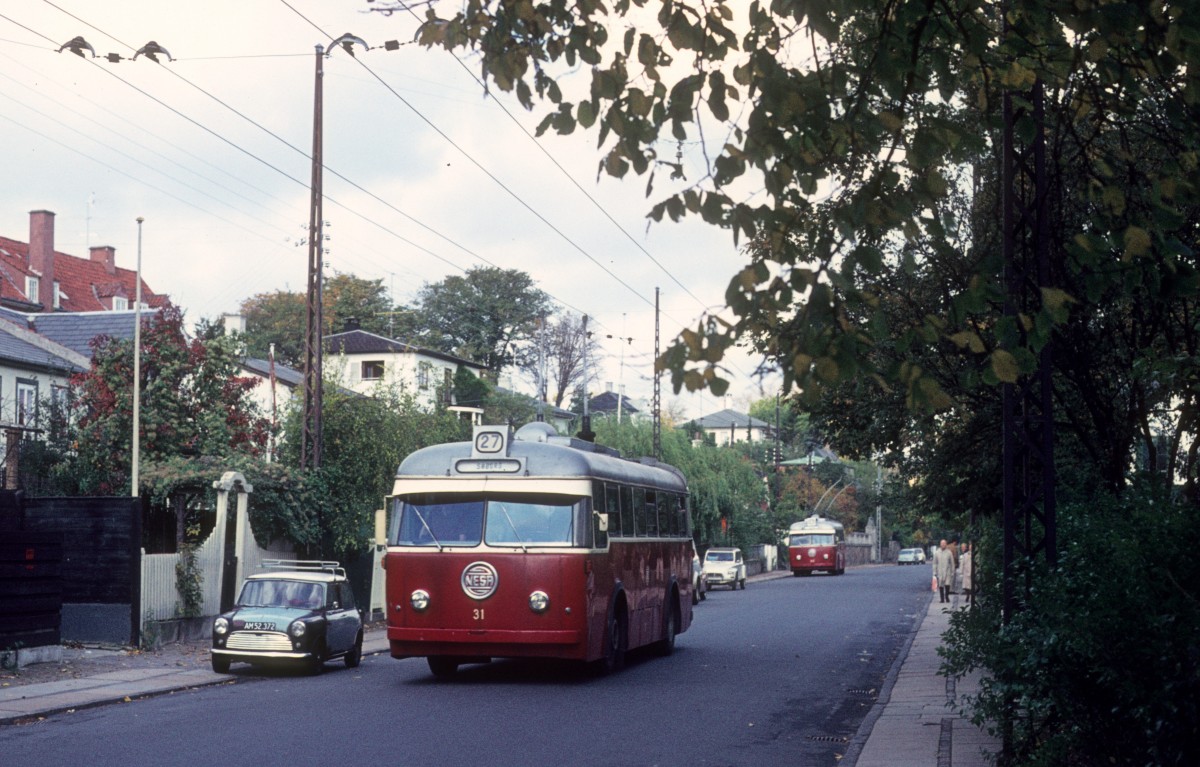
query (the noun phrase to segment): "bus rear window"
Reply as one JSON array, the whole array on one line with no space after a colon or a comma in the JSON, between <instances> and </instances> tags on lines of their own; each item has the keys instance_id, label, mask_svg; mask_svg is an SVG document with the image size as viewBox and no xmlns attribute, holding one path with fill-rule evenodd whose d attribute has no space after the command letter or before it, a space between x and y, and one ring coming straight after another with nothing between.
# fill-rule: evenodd
<instances>
[{"instance_id":1,"label":"bus rear window","mask_svg":"<svg viewBox=\"0 0 1200 767\"><path fill-rule=\"evenodd\" d=\"M794 534L790 536L789 546L834 545L835 542L833 533L827 534L811 534Z\"/></svg>"}]
</instances>

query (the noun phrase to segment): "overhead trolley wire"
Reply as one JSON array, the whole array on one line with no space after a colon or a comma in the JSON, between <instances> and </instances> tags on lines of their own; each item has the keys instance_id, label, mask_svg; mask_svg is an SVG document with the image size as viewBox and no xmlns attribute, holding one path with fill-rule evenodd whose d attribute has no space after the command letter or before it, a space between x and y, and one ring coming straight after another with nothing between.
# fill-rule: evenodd
<instances>
[{"instance_id":1,"label":"overhead trolley wire","mask_svg":"<svg viewBox=\"0 0 1200 767\"><path fill-rule=\"evenodd\" d=\"M606 267L512 190L457 143L358 57L354 57L356 62L395 97L509 195L581 254L640 299L653 307L653 302L647 297L643 295ZM285 0L279 1L328 39L334 39L327 32Z\"/></svg>"}]
</instances>

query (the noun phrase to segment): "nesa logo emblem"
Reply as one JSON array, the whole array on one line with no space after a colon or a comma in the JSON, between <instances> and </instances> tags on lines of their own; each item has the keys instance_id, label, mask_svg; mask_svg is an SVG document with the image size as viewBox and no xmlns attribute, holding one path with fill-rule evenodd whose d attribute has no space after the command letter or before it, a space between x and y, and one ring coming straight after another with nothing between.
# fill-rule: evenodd
<instances>
[{"instance_id":1,"label":"nesa logo emblem","mask_svg":"<svg viewBox=\"0 0 1200 767\"><path fill-rule=\"evenodd\" d=\"M486 599L494 593L498 585L498 574L494 567L487 562L479 561L468 565L464 570L461 577L461 584L464 591L469 597L478 600Z\"/></svg>"}]
</instances>

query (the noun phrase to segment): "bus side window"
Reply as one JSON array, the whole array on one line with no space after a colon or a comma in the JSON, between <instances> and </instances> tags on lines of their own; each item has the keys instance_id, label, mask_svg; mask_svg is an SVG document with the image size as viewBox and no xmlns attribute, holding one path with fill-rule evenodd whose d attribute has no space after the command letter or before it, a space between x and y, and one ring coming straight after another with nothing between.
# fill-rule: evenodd
<instances>
[{"instance_id":1,"label":"bus side window","mask_svg":"<svg viewBox=\"0 0 1200 767\"><path fill-rule=\"evenodd\" d=\"M627 486L620 486L620 496L622 520L622 535L625 537L634 537L637 532L635 518L635 510L632 487Z\"/></svg>"},{"instance_id":2,"label":"bus side window","mask_svg":"<svg viewBox=\"0 0 1200 767\"><path fill-rule=\"evenodd\" d=\"M607 509L605 501L605 487L603 482L595 481L593 485L593 495L590 508L587 512L592 521L590 528L592 532L591 541L585 541L584 545L589 547L604 548L608 547L608 535L612 528L613 521L610 514L609 519L609 531L602 530L598 514L606 513Z\"/></svg>"},{"instance_id":3,"label":"bus side window","mask_svg":"<svg viewBox=\"0 0 1200 767\"><path fill-rule=\"evenodd\" d=\"M646 510L647 528L646 536L655 537L660 536L661 524L659 517L659 496L654 490L645 490L646 497L645 506Z\"/></svg>"},{"instance_id":4,"label":"bus side window","mask_svg":"<svg viewBox=\"0 0 1200 767\"><path fill-rule=\"evenodd\" d=\"M677 537L679 532L676 514L676 510L678 503L678 499L676 495L672 493L664 493L660 495L660 505L659 510L661 534L665 537Z\"/></svg>"},{"instance_id":5,"label":"bus side window","mask_svg":"<svg viewBox=\"0 0 1200 767\"><path fill-rule=\"evenodd\" d=\"M639 487L633 489L633 506L635 519L636 533L637 537L646 537L648 534L648 527L646 497L646 493L644 488Z\"/></svg>"},{"instance_id":6,"label":"bus side window","mask_svg":"<svg viewBox=\"0 0 1200 767\"><path fill-rule=\"evenodd\" d=\"M606 483L605 508L609 515L609 537L622 537L626 535L623 519L619 491L618 486Z\"/></svg>"}]
</instances>

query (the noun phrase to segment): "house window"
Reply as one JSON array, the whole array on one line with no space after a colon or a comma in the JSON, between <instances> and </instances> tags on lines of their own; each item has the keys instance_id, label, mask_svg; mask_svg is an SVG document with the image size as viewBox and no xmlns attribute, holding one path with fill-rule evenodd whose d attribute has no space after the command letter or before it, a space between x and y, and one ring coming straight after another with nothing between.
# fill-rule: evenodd
<instances>
[{"instance_id":1,"label":"house window","mask_svg":"<svg viewBox=\"0 0 1200 767\"><path fill-rule=\"evenodd\" d=\"M113 297L113 311L124 311L128 309L128 300L124 297Z\"/></svg>"},{"instance_id":2,"label":"house window","mask_svg":"<svg viewBox=\"0 0 1200 767\"><path fill-rule=\"evenodd\" d=\"M36 303L40 301L40 293L39 288L40 282L38 277L26 276L26 295L29 302Z\"/></svg>"},{"instance_id":3,"label":"house window","mask_svg":"<svg viewBox=\"0 0 1200 767\"><path fill-rule=\"evenodd\" d=\"M361 364L361 380L379 380L383 378L384 374L384 365L383 361L363 361Z\"/></svg>"},{"instance_id":4,"label":"house window","mask_svg":"<svg viewBox=\"0 0 1200 767\"><path fill-rule=\"evenodd\" d=\"M66 427L69 402L69 387L51 383L50 398L49 429L52 436L57 437L63 436Z\"/></svg>"},{"instance_id":5,"label":"house window","mask_svg":"<svg viewBox=\"0 0 1200 767\"><path fill-rule=\"evenodd\" d=\"M60 283L57 281L53 281L53 308L57 309L61 307L61 300Z\"/></svg>"},{"instance_id":6,"label":"house window","mask_svg":"<svg viewBox=\"0 0 1200 767\"><path fill-rule=\"evenodd\" d=\"M428 362L420 362L418 368L418 388L424 390L430 388L432 365Z\"/></svg>"},{"instance_id":7,"label":"house window","mask_svg":"<svg viewBox=\"0 0 1200 767\"><path fill-rule=\"evenodd\" d=\"M26 426L33 425L36 420L36 410L38 391L38 381L18 378L16 384L16 421L18 425Z\"/></svg>"}]
</instances>

